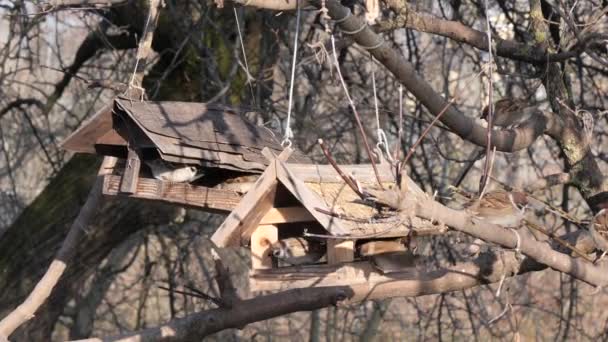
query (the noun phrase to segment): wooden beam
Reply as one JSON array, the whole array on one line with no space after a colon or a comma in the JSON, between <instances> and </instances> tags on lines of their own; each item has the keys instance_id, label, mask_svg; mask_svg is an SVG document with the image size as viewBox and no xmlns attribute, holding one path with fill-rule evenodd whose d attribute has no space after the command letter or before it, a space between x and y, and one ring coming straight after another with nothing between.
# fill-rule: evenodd
<instances>
[{"instance_id":1,"label":"wooden beam","mask_svg":"<svg viewBox=\"0 0 608 342\"><path fill-rule=\"evenodd\" d=\"M345 262L350 262L354 260L354 240L347 240L327 239L327 260L329 265L339 264Z\"/></svg>"},{"instance_id":2,"label":"wooden beam","mask_svg":"<svg viewBox=\"0 0 608 342\"><path fill-rule=\"evenodd\" d=\"M127 195L121 193L119 189L121 180L121 177L117 175L108 175L104 176L103 195L118 196L167 202L196 208L215 213L229 213L237 206L241 198L237 192L229 190L209 188L200 186L195 186L185 183L170 183L154 179L142 178L138 178L137 187L133 194Z\"/></svg>"},{"instance_id":3,"label":"wooden beam","mask_svg":"<svg viewBox=\"0 0 608 342\"><path fill-rule=\"evenodd\" d=\"M272 269L272 259L270 255L271 250L270 248L272 244L278 241L278 230L276 226L272 225L259 225L253 232L251 236L251 252L252 270L265 269Z\"/></svg>"},{"instance_id":4,"label":"wooden beam","mask_svg":"<svg viewBox=\"0 0 608 342\"><path fill-rule=\"evenodd\" d=\"M305 208L301 207L285 207L281 208L271 208L262 218L259 225L276 224L287 223L308 222L316 220Z\"/></svg>"},{"instance_id":5,"label":"wooden beam","mask_svg":"<svg viewBox=\"0 0 608 342\"><path fill-rule=\"evenodd\" d=\"M137 152L133 146L130 143L127 148L128 148L128 154L125 167L120 186L120 192L126 194L132 194L136 192L137 188L137 184L139 176L141 165L141 161Z\"/></svg>"},{"instance_id":6,"label":"wooden beam","mask_svg":"<svg viewBox=\"0 0 608 342\"><path fill-rule=\"evenodd\" d=\"M239 204L230 214L212 236L211 240L219 247L240 246L243 240L247 240L259 224L262 218L273 206L278 182L276 176L276 161L272 161L251 189L243 197Z\"/></svg>"}]
</instances>

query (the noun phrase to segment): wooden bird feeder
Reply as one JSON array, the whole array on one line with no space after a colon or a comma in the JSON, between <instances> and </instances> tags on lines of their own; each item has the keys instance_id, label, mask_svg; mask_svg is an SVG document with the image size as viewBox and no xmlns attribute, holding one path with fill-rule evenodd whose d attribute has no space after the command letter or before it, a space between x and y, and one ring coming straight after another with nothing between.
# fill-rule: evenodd
<instances>
[{"instance_id":1,"label":"wooden bird feeder","mask_svg":"<svg viewBox=\"0 0 608 342\"><path fill-rule=\"evenodd\" d=\"M254 291L279 290L316 286L331 286L361 284L371 284L398 278L410 279L414 276L408 272L384 275L376 271L369 261L359 259L357 255L358 243L379 239L407 237L413 229L417 235L436 234L446 230L416 217L398 223L365 221L373 216L375 209L357 201L358 197L330 165L306 165L285 163L290 152L287 148L277 158L266 151L269 163L264 172L214 234L211 240L219 247L231 247L250 246L251 258L250 289ZM325 260L315 264L279 267L271 255L270 246L280 239L305 235L305 232L327 236ZM344 172L351 174L364 186L374 184L376 180L370 165L340 166ZM382 181L387 185L393 181L389 164L379 164ZM408 178L410 193L425 194ZM339 218L327 212L350 215L358 220Z\"/></svg>"},{"instance_id":2,"label":"wooden bird feeder","mask_svg":"<svg viewBox=\"0 0 608 342\"><path fill-rule=\"evenodd\" d=\"M240 194L230 189L220 189L183 183L175 183L154 179L145 165L146 161L160 161L165 164L179 166L194 166L202 173L220 175L210 183L220 183L227 178L245 174L260 174L269 162L261 155L261 150L266 147L278 153L281 149L280 143L268 129L254 125L243 117L244 112L224 106L199 103L175 102L142 102L119 98L98 112L64 141L63 148L76 152L99 154L123 159L112 173L104 178L103 192L107 195L124 195L137 198L163 201L196 207L211 211L228 212L234 208L240 198ZM292 157L294 161L307 162L306 158L301 155Z\"/></svg>"}]
</instances>

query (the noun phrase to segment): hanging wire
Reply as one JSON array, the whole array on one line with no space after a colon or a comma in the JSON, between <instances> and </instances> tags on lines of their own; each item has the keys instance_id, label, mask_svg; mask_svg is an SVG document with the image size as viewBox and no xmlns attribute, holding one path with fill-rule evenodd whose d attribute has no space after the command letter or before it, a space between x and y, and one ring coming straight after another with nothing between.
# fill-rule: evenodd
<instances>
[{"instance_id":1,"label":"hanging wire","mask_svg":"<svg viewBox=\"0 0 608 342\"><path fill-rule=\"evenodd\" d=\"M338 60L338 56L336 52L335 41L334 35L331 33L330 37L333 55L334 65L336 69L338 75L347 99L353 112L356 122L362 136L365 148L370 160L378 185L380 189L384 190L381 179L368 142L367 136L364 129L354 102L350 95L347 87L341 72L340 65Z\"/></svg>"},{"instance_id":2,"label":"hanging wire","mask_svg":"<svg viewBox=\"0 0 608 342\"><path fill-rule=\"evenodd\" d=\"M377 91L375 77L375 67L373 59L370 54L370 58L372 63L372 79L373 91L375 110L376 119L377 137L377 142L376 147L381 153L383 147L387 159L391 162L393 159L390 153L388 141L387 137L385 133L381 127L380 121L378 104Z\"/></svg>"},{"instance_id":3,"label":"hanging wire","mask_svg":"<svg viewBox=\"0 0 608 342\"><path fill-rule=\"evenodd\" d=\"M137 73L138 75L138 70L139 64L141 57L142 44L142 40L139 40L138 45L138 49L136 55L136 59L134 68L133 73L130 80L129 85L127 90L125 90L125 94L127 94L131 88L142 90L141 100L143 100L145 93L144 89L141 86L141 84L135 84L136 78ZM142 39L146 39L149 24L152 17L152 8L150 7L146 21L143 32ZM138 83L141 83L141 80L139 78ZM150 2L151 7L154 3ZM129 100L131 97L129 95Z\"/></svg>"},{"instance_id":4,"label":"hanging wire","mask_svg":"<svg viewBox=\"0 0 608 342\"><path fill-rule=\"evenodd\" d=\"M296 1L297 12L296 19L296 29L294 43L294 49L292 62L291 75L290 87L289 92L289 97L287 118L283 141L280 143L284 147L290 147L292 143L291 140L293 137L293 133L291 129L291 116L293 101L293 92L295 75L295 71L297 59L298 40L299 38L300 22L301 10L299 1Z\"/></svg>"},{"instance_id":5,"label":"hanging wire","mask_svg":"<svg viewBox=\"0 0 608 342\"><path fill-rule=\"evenodd\" d=\"M255 106L256 102L252 83L253 77L250 73L250 69L249 69L247 57L243 40L240 26L240 22L236 7L233 7L236 24L240 43L244 61L247 81L247 83L249 86L251 93L252 101Z\"/></svg>"},{"instance_id":6,"label":"hanging wire","mask_svg":"<svg viewBox=\"0 0 608 342\"><path fill-rule=\"evenodd\" d=\"M494 116L493 91L492 68L493 64L492 43L492 35L488 9L488 1L484 0L485 11L485 15L487 30L488 52L489 57L488 64L488 82L489 94L488 98L487 133L486 159L484 164L483 173L480 180L479 191L481 197L488 183L491 162L490 155L492 148L492 135Z\"/></svg>"},{"instance_id":7,"label":"hanging wire","mask_svg":"<svg viewBox=\"0 0 608 342\"><path fill-rule=\"evenodd\" d=\"M399 84L399 124L398 131L397 144L396 144L393 158L396 160L399 158L400 154L400 150L402 142L403 126L403 88L402 84Z\"/></svg>"}]
</instances>

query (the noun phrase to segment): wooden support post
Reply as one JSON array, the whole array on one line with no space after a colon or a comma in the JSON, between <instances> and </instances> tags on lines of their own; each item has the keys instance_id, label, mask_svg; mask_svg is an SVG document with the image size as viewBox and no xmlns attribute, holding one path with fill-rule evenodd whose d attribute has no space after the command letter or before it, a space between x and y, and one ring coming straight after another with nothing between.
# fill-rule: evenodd
<instances>
[{"instance_id":1,"label":"wooden support post","mask_svg":"<svg viewBox=\"0 0 608 342\"><path fill-rule=\"evenodd\" d=\"M137 184L141 165L141 161L135 149L129 144L128 149L128 154L126 162L125 168L120 187L120 192L127 194L134 194L137 189Z\"/></svg>"},{"instance_id":2,"label":"wooden support post","mask_svg":"<svg viewBox=\"0 0 608 342\"><path fill-rule=\"evenodd\" d=\"M278 230L276 226L272 225L259 225L254 231L251 236L251 248L252 270L261 269L272 269L272 259L270 255L270 248L272 244L278 240Z\"/></svg>"},{"instance_id":3,"label":"wooden support post","mask_svg":"<svg viewBox=\"0 0 608 342\"><path fill-rule=\"evenodd\" d=\"M327 239L327 260L329 265L336 264L344 262L350 262L354 260L354 240L347 240Z\"/></svg>"}]
</instances>

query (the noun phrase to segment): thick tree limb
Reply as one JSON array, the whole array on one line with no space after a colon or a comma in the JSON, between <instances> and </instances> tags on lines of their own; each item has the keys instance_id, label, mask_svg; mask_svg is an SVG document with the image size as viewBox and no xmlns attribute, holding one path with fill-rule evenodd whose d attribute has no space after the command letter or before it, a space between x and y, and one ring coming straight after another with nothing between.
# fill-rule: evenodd
<instances>
[{"instance_id":1,"label":"thick tree limb","mask_svg":"<svg viewBox=\"0 0 608 342\"><path fill-rule=\"evenodd\" d=\"M330 0L325 2L330 16L339 22L340 29L344 32L353 32L352 37L356 43L364 47L374 47L369 49L372 55L392 73L433 115L438 115L445 107L449 108L440 120L462 138L479 146L486 146L487 129L475 123L474 119L468 117L452 106L448 106L448 102L433 89L431 85L418 75L414 66L399 53L384 42L383 38L368 27L363 19L353 16L348 8L344 7L337 0ZM554 130L559 126L552 119L553 115L543 115L539 113L516 129L506 130L495 130L492 136L492 145L500 151L511 152L523 149L530 145L542 134L549 130Z\"/></svg>"},{"instance_id":2,"label":"thick tree limb","mask_svg":"<svg viewBox=\"0 0 608 342\"><path fill-rule=\"evenodd\" d=\"M173 320L164 325L121 336L80 340L89 342L112 341L134 342L139 341L193 341L200 340L204 337L219 331L230 328L240 328L250 323L267 319L299 311L309 311L337 304L342 301L353 296L353 292L347 287L328 287L324 288L314 288L298 289L262 296L247 300L239 301L232 309L220 308L205 311Z\"/></svg>"},{"instance_id":3,"label":"thick tree limb","mask_svg":"<svg viewBox=\"0 0 608 342\"><path fill-rule=\"evenodd\" d=\"M506 251L489 251L481 254L473 261L459 263L451 267L430 272L417 274L410 279L385 282L371 287L365 284L339 287L309 288L286 291L237 302L232 308L221 308L204 311L186 317L173 320L161 326L121 336L80 340L89 342L112 341L184 341L199 340L221 330L231 328L241 328L247 324L298 311L307 311L337 304L348 304L366 300L399 297L408 297L462 290L483 284L498 283L502 278L542 270L547 267L530 259L521 259L514 250ZM590 241L581 238L577 232L566 237L571 243L584 250L592 248Z\"/></svg>"},{"instance_id":4,"label":"thick tree limb","mask_svg":"<svg viewBox=\"0 0 608 342\"><path fill-rule=\"evenodd\" d=\"M604 268L596 266L584 260L576 259L555 250L547 242L540 242L536 240L524 230L520 229L516 230L506 229L499 225L488 224L473 217L467 211L448 208L430 199L420 199L416 204L416 214L422 218L435 219L457 230L477 238L509 248L514 249L518 248L520 252L538 262L558 271L568 274L591 285L598 286L605 286L608 282L608 273Z\"/></svg>"},{"instance_id":5,"label":"thick tree limb","mask_svg":"<svg viewBox=\"0 0 608 342\"><path fill-rule=\"evenodd\" d=\"M379 23L378 28L383 31L401 28L408 28L423 32L435 34L449 38L455 41L468 44L480 50L488 51L488 41L486 33L469 27L458 21L445 20L430 14L415 11L406 1L389 0L388 5L398 13L396 17ZM603 35L591 33L569 50L558 53L550 53L540 46L533 46L515 41L493 37L493 41L495 45L495 52L498 56L529 63L542 64L549 62L558 62L581 55L594 41L601 41Z\"/></svg>"}]
</instances>

